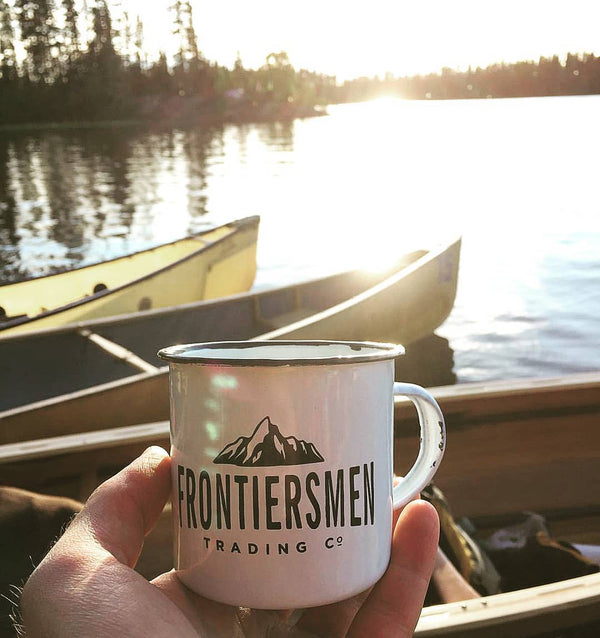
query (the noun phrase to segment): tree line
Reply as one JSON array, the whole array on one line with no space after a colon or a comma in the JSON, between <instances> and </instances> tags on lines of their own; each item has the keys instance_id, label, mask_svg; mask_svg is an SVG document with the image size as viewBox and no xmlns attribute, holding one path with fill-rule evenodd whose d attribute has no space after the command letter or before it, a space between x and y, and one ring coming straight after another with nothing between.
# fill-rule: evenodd
<instances>
[{"instance_id":1,"label":"tree line","mask_svg":"<svg viewBox=\"0 0 600 638\"><path fill-rule=\"evenodd\" d=\"M411 99L446 99L491 98L600 94L600 58L590 53L577 54L569 53L563 60L556 55L552 57L540 57L538 61L526 61L494 64L484 68L479 67L462 71L444 68L441 72L407 77L394 77L389 74L383 78L360 78L346 83L340 90L339 100L350 101L383 95L396 95Z\"/></svg>"},{"instance_id":2,"label":"tree line","mask_svg":"<svg viewBox=\"0 0 600 638\"><path fill-rule=\"evenodd\" d=\"M144 40L144 27L139 17L132 18L125 12L116 18L112 15L106 0L88 0L81 5L73 0L0 0L0 123L150 119L178 120L198 116L228 119L289 117L311 113L316 105L327 103L335 83L334 77L293 68L285 52L270 53L259 70L245 68L239 56L231 70L209 60L202 55L194 28L192 7L190 1L176 0L169 6L170 26L176 42L176 52L171 61L163 51L153 60L148 60Z\"/></svg>"},{"instance_id":3,"label":"tree line","mask_svg":"<svg viewBox=\"0 0 600 638\"><path fill-rule=\"evenodd\" d=\"M246 69L239 56L231 69L209 61L201 53L193 24L192 6L189 0L174 0L169 7L170 27L176 41L176 52L171 60L163 51L153 60L148 60L144 39L144 27L139 17L133 17L124 12L116 17L112 15L106 0L85 0L82 4L74 0L0 0L0 124L39 122L118 120L144 120L171 121L279 119L313 114L319 105L367 99L384 94L416 99L482 98L600 93L600 58L592 54L569 54L562 60L557 57L459 71L446 68L439 73L406 77L360 78L339 84L334 76L293 68L285 52L272 52L259 69Z\"/></svg>"}]
</instances>

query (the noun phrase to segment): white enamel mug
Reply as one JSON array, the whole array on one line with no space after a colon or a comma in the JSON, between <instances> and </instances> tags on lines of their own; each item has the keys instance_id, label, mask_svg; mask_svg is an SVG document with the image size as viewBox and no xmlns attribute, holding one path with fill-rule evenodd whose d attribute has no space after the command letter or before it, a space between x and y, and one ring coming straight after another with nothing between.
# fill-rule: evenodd
<instances>
[{"instance_id":1,"label":"white enamel mug","mask_svg":"<svg viewBox=\"0 0 600 638\"><path fill-rule=\"evenodd\" d=\"M210 599L232 605L263 609L291 609L323 605L346 599L372 586L384 574L390 558L393 510L405 505L430 481L439 466L445 447L444 418L434 398L420 386L394 382L394 359L403 353L403 346L375 343L322 341L249 341L192 344L167 347L158 353L170 366L172 489L174 536L174 562L179 578L192 590ZM397 486L393 487L393 396L406 395L416 406L421 432L420 450L414 465Z\"/></svg>"}]
</instances>

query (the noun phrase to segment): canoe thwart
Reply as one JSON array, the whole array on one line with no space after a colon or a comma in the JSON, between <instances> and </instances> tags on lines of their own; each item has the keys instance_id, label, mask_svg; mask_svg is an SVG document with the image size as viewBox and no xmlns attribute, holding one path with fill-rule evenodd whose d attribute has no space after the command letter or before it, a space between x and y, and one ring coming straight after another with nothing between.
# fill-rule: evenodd
<instances>
[{"instance_id":1,"label":"canoe thwart","mask_svg":"<svg viewBox=\"0 0 600 638\"><path fill-rule=\"evenodd\" d=\"M87 339L116 359L122 361L137 370L144 372L155 372L159 369L126 348L86 328L78 330L78 334Z\"/></svg>"}]
</instances>

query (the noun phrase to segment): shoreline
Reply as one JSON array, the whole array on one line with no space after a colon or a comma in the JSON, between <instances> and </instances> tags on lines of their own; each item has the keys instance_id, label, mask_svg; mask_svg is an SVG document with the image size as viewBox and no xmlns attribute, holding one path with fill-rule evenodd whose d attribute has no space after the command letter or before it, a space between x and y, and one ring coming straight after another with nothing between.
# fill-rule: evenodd
<instances>
[{"instance_id":1,"label":"shoreline","mask_svg":"<svg viewBox=\"0 0 600 638\"><path fill-rule=\"evenodd\" d=\"M31 122L0 124L0 133L24 132L28 131L59 130L106 129L137 126L151 129L156 128L163 128L205 126L222 126L228 124L248 124L278 122L289 122L293 120L324 116L328 115L326 107L314 107L296 108L285 105L284 109L277 108L273 104L273 108L241 109L230 109L223 112L209 111L186 112L172 116L129 119L103 120Z\"/></svg>"},{"instance_id":2,"label":"shoreline","mask_svg":"<svg viewBox=\"0 0 600 638\"><path fill-rule=\"evenodd\" d=\"M175 105L176 114L151 115L132 119L97 120L76 120L12 123L0 124L0 134L5 133L45 130L76 130L129 127L134 126L145 127L149 129L178 127L185 128L196 126L222 126L228 124L248 124L286 122L295 120L329 115L326 107L336 105L366 102L377 98L366 98L362 100L350 100L309 107L297 107L283 103L280 108L273 104L262 105L261 107L248 107L227 108L223 111L207 108L191 108ZM583 98L594 98L598 94L566 95L479 97L419 98L398 98L413 101L431 102L438 101L488 101L531 100L568 97ZM170 105L164 110L169 111L174 105ZM383 96L377 97L398 97L400 96Z\"/></svg>"}]
</instances>

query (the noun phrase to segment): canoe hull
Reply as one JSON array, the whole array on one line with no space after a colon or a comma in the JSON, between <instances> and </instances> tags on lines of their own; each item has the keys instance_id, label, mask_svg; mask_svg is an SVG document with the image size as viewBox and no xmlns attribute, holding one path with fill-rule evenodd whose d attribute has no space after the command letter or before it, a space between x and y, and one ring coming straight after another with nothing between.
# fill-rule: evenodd
<instances>
[{"instance_id":1,"label":"canoe hull","mask_svg":"<svg viewBox=\"0 0 600 638\"><path fill-rule=\"evenodd\" d=\"M25 310L30 317L0 324L0 337L71 324L95 318L119 315L217 297L248 290L252 286L256 273L256 257L259 217L252 217L216 228L194 237L122 258L68 272L0 287L0 303L10 315ZM52 298L44 299L44 295L59 293L62 287L68 289L60 298L72 300L50 311ZM96 294L90 294L98 284L107 288ZM36 299L36 306L29 306L21 300ZM132 278L123 281L125 272ZM64 277L69 283L61 283ZM136 260L143 260L139 266Z\"/></svg>"},{"instance_id":2,"label":"canoe hull","mask_svg":"<svg viewBox=\"0 0 600 638\"><path fill-rule=\"evenodd\" d=\"M402 268L387 277L369 275L359 272L345 273L295 286L238 295L222 300L188 305L175 309L152 311L136 317L88 322L77 330L61 329L0 341L0 380L7 390L0 415L0 442L5 442L164 419L168 417L167 367L137 371L124 359L111 356L81 335L82 327L119 344L149 363L159 363L155 352L166 345L192 341L262 338L325 338L407 342L431 333L443 322L451 310L456 292L460 244L459 240L429 253L415 253L406 258ZM276 327L288 315L308 317L281 328ZM55 375L55 362L61 362L61 375Z\"/></svg>"},{"instance_id":3,"label":"canoe hull","mask_svg":"<svg viewBox=\"0 0 600 638\"><path fill-rule=\"evenodd\" d=\"M317 338L352 340L368 340L408 344L430 333L442 323L453 307L457 289L460 243L455 243L442 252L438 252L433 259L418 260L400 272L354 298L316 315L300 320L292 326L285 326L262 337L271 339L284 338L310 339Z\"/></svg>"},{"instance_id":4,"label":"canoe hull","mask_svg":"<svg viewBox=\"0 0 600 638\"><path fill-rule=\"evenodd\" d=\"M588 373L558 379L470 384L430 389L445 414L448 431L448 449L435 481L448 499L455 517L466 515L479 527L503 520L507 515L527 509L544 514L555 536L581 543L600 544L600 513L598 508L600 453L600 373ZM414 636L425 638L433 636L487 638L505 636L523 638L600 620L600 573L503 594L424 608ZM0 446L0 482L45 492L85 498L95 486L137 456L149 444L168 446L169 426L166 421ZM171 567L171 523L168 508L155 531L148 537L138 569L149 578ZM395 401L395 472L403 474L415 450L416 427L413 409L404 399Z\"/></svg>"}]
</instances>

